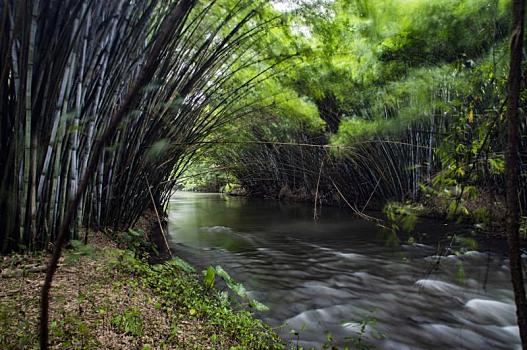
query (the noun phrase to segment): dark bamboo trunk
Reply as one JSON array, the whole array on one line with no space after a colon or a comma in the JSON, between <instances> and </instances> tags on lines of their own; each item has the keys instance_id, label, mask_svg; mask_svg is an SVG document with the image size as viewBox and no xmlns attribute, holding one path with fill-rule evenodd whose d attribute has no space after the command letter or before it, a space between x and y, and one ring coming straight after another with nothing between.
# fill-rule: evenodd
<instances>
[{"instance_id":1,"label":"dark bamboo trunk","mask_svg":"<svg viewBox=\"0 0 527 350\"><path fill-rule=\"evenodd\" d=\"M521 260L519 233L519 203L518 199L519 183L519 161L518 154L520 125L518 111L521 86L521 72L523 41L525 0L514 0L513 5L513 26L511 46L510 68L508 82L508 108L507 112L508 128L508 139L506 151L506 188L507 214L506 225L508 237L508 243L511 277L517 310L517 320L523 349L527 349L527 305Z\"/></svg>"},{"instance_id":2,"label":"dark bamboo trunk","mask_svg":"<svg viewBox=\"0 0 527 350\"><path fill-rule=\"evenodd\" d=\"M100 138L94 143L93 152L74 196L69 204L63 220L58 231L53 255L48 265L44 284L41 290L40 321L39 330L40 348L44 350L48 348L49 295L53 277L57 269L58 263L76 212L81 200L96 169L99 159L106 144L114 135L123 118L132 110L143 89L151 80L159 63L161 54L168 44L175 30L179 28L182 22L194 4L196 0L184 0L177 3L161 25L158 35L154 42L146 63L120 108L113 115L107 128Z\"/></svg>"}]
</instances>

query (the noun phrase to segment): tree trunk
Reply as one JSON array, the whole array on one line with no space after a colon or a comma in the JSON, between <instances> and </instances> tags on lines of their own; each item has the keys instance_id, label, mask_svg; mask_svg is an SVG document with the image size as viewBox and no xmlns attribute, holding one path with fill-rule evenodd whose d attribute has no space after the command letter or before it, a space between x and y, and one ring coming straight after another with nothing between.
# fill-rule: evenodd
<instances>
[{"instance_id":1,"label":"tree trunk","mask_svg":"<svg viewBox=\"0 0 527 350\"><path fill-rule=\"evenodd\" d=\"M523 279L519 234L519 204L518 200L519 182L519 161L518 157L519 133L519 113L518 108L521 85L521 70L523 43L525 0L514 0L513 5L513 28L511 42L510 70L508 80L508 107L507 111L508 129L508 139L506 151L506 167L505 171L506 181L506 190L507 212L506 226L508 237L508 245L511 277L515 298L519 330L523 349L527 350L527 304Z\"/></svg>"}]
</instances>

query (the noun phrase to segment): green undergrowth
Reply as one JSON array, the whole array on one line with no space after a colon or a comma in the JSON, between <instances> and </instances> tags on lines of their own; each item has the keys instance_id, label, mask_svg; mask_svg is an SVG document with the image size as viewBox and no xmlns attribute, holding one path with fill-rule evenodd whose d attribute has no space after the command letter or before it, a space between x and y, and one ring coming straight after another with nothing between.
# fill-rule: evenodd
<instances>
[{"instance_id":1,"label":"green undergrowth","mask_svg":"<svg viewBox=\"0 0 527 350\"><path fill-rule=\"evenodd\" d=\"M475 196L469 192L474 190L470 189L465 191L465 195L460 195L456 192L447 190L434 192L425 192L425 199L420 202L387 202L382 210L386 218L385 227L389 231L407 237L409 244L415 243L415 227L421 218L430 218L447 220L453 223L462 224L468 227L472 227L472 235L484 235L504 238L506 234L504 230L505 214L504 203L500 201L492 202L483 192L476 192ZM522 239L527 239L527 216L520 216L519 234Z\"/></svg>"},{"instance_id":2,"label":"green undergrowth","mask_svg":"<svg viewBox=\"0 0 527 350\"><path fill-rule=\"evenodd\" d=\"M50 309L50 346L54 349L223 349L230 350L253 349L284 349L285 345L270 327L253 317L252 312L262 305L254 301L243 302L239 297L235 300L214 286L209 278L206 283L189 264L178 258L159 264L152 265L137 252L109 247L115 245L103 237L100 242L93 245L84 245L80 242L73 242L70 249L66 250L63 262L54 279ZM38 349L38 335L39 286L44 274L27 272L11 278L0 278L0 349ZM7 256L0 263L0 269L3 273L19 269L33 261L22 256ZM233 281L222 268L217 268L217 277L225 280L236 295L244 294L242 285Z\"/></svg>"},{"instance_id":3,"label":"green undergrowth","mask_svg":"<svg viewBox=\"0 0 527 350\"><path fill-rule=\"evenodd\" d=\"M141 284L151 289L160 301L155 307L164 310L177 310L176 319L193 319L203 322L213 347L220 349L283 349L284 347L280 339L269 326L254 318L249 310L234 310L227 294L212 288L201 282L191 266L179 258L173 259L162 264L152 265L134 257L130 252L116 250L112 252L113 257L110 261L111 266L134 276L137 284ZM117 321L122 323L122 319Z\"/></svg>"}]
</instances>

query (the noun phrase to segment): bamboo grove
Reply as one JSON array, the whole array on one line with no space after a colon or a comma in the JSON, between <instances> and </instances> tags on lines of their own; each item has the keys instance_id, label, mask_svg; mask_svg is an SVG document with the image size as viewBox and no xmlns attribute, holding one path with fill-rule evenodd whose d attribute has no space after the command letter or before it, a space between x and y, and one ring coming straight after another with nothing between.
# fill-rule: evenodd
<instances>
[{"instance_id":1,"label":"bamboo grove","mask_svg":"<svg viewBox=\"0 0 527 350\"><path fill-rule=\"evenodd\" d=\"M291 12L293 32L297 27L296 40L308 34L310 50L304 51L303 61L290 73L274 83L283 91L293 90L297 104L262 109L236 127L217 132L221 141L226 143L210 150L204 159L232 175L227 182L236 179L251 195L276 197L289 192L293 198L345 205L352 203L356 210L372 204L379 208L389 200L419 202L428 195L459 200L485 192L489 203L504 200L505 107L510 35L510 1L432 2L418 1L410 5L397 1L335 1L322 9L316 5ZM521 184L518 194L524 216L527 208L526 156L527 138L520 138ZM463 215L467 208L454 203L455 215ZM520 122L521 135L526 135L527 125L524 117ZM310 103L316 112L300 106ZM240 143L230 144L233 139Z\"/></svg>"},{"instance_id":2,"label":"bamboo grove","mask_svg":"<svg viewBox=\"0 0 527 350\"><path fill-rule=\"evenodd\" d=\"M71 0L2 0L0 4L0 64L1 132L0 151L0 239L2 251L45 248L54 242L57 229L63 218L68 200L75 194L90 159L94 146L109 125L111 116L119 107L144 65L147 54L160 32L160 26L172 7L179 5L183 8L175 30L159 58L153 78L146 86L103 153L75 216L75 224L70 233L71 238L81 238L80 227L129 227L152 202L151 191L157 206L167 201L178 175L196 150L195 144L218 126L247 113L252 107L250 99L239 100L256 84L267 77L276 61L268 63L255 53L259 39L266 28L276 24L273 16L265 16L267 4L252 1L210 2L183 1Z\"/></svg>"}]
</instances>

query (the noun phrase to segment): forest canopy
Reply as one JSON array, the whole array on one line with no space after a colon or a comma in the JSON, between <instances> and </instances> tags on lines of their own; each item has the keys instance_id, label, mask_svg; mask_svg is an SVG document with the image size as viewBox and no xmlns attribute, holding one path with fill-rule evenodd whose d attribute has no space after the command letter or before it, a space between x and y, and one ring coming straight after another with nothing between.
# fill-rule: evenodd
<instances>
[{"instance_id":1,"label":"forest canopy","mask_svg":"<svg viewBox=\"0 0 527 350\"><path fill-rule=\"evenodd\" d=\"M278 68L270 79L251 92L260 102L256 109L209 135L210 144L200 150L202 154L190 169L188 174L202 174L205 167L220 170L182 183L187 188L206 188L214 178L212 189L235 183L251 194L277 196L284 187L291 189L295 197L307 199L320 196L327 202L342 202L343 196L355 203L364 203L373 197L374 201L417 199L432 191L441 191L443 186L463 186L489 187L499 196L504 164L503 104L506 94L511 2L474 0L456 1L385 0L379 1L279 1L272 6L281 16L281 25L267 34L271 56L280 57L286 51L292 56ZM522 190L520 196L525 204L526 193ZM324 162L323 174L318 173Z\"/></svg>"}]
</instances>

